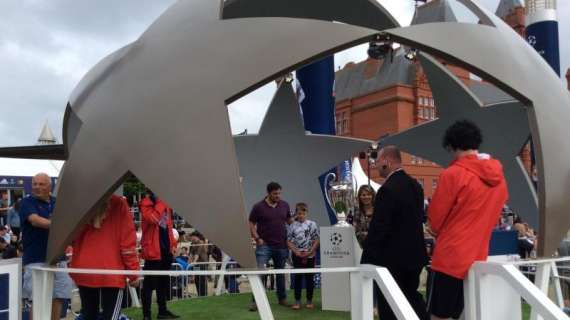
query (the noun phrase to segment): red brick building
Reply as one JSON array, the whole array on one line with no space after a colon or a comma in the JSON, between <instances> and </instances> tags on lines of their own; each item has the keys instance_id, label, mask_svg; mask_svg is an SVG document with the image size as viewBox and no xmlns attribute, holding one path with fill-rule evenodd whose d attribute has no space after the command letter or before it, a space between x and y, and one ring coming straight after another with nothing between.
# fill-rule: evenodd
<instances>
[{"instance_id":1,"label":"red brick building","mask_svg":"<svg viewBox=\"0 0 570 320\"><path fill-rule=\"evenodd\" d=\"M411 127L437 118L437 109L426 76L418 62L408 60L405 56L406 48L400 48L394 52L393 56L388 56L382 60L368 59L359 63L350 63L336 73L336 108L337 134L347 136L376 140L388 134L394 134ZM430 198L436 188L441 168L430 161L408 154L403 154L403 168L423 185L425 196ZM486 104L513 100L513 98L488 83L476 79L464 69L442 62ZM417 24L441 21L457 21L455 13L447 0L434 0L418 8L412 24ZM497 13L503 12L506 21L524 37L524 7L519 5L521 0L502 0ZM378 182L382 182L375 168L371 173L371 178ZM523 160L530 169L530 159L528 150L523 155ZM366 171L367 165L366 160L360 163Z\"/></svg>"}]
</instances>

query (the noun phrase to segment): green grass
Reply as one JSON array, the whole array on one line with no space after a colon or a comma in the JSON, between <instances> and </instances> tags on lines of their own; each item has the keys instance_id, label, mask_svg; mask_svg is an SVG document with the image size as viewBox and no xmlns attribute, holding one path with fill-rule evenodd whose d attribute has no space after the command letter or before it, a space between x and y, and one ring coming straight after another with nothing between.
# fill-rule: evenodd
<instances>
[{"instance_id":1,"label":"green grass","mask_svg":"<svg viewBox=\"0 0 570 320\"><path fill-rule=\"evenodd\" d=\"M193 298L186 300L175 301L168 304L168 308L174 313L181 316L181 319L223 319L242 320L259 319L258 313L248 311L252 295L246 294L223 295L216 297ZM320 290L315 290L314 296L315 310L302 309L297 311L278 305L276 297L274 292L268 292L268 296L275 319L281 320L296 319L310 320L315 319L340 320L345 320L350 319L350 313L344 312L322 311ZM142 310L137 308L124 309L123 311L130 319L137 320L142 319ZM523 320L528 320L530 317L530 309L529 305L523 302L522 305ZM156 316L156 304L153 302L152 317L154 320ZM293 292L288 290L288 298L289 302L293 302Z\"/></svg>"},{"instance_id":2,"label":"green grass","mask_svg":"<svg viewBox=\"0 0 570 320\"><path fill-rule=\"evenodd\" d=\"M247 311L251 301L252 294L236 294L232 295L224 295L215 297L195 298L168 303L168 309L174 313L181 316L181 319L225 319L240 320L259 319L258 313ZM350 314L345 312L321 311L321 307L320 290L315 290L314 297L315 309L311 310L307 309L303 309L296 311L288 307L284 307L277 304L277 300L275 292L268 292L268 296L275 319L282 320L295 319L312 320L312 319L343 320L350 319ZM135 320L142 319L142 309L130 308L122 311L130 318ZM156 304L153 302L152 317L154 320L156 316ZM292 291L288 291L288 300L290 303L294 300Z\"/></svg>"}]
</instances>

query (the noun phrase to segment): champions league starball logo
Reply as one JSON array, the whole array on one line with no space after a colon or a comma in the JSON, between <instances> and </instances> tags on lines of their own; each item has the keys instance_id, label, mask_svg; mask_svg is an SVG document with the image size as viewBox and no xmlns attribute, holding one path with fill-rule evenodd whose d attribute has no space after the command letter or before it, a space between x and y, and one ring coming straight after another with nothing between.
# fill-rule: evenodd
<instances>
[{"instance_id":1,"label":"champions league starball logo","mask_svg":"<svg viewBox=\"0 0 570 320\"><path fill-rule=\"evenodd\" d=\"M329 241L328 245L325 245L322 254L334 259L343 259L351 255L350 251L345 247L350 245L350 241L346 242L344 241L342 233L338 232L333 232L327 237Z\"/></svg>"},{"instance_id":2,"label":"champions league starball logo","mask_svg":"<svg viewBox=\"0 0 570 320\"><path fill-rule=\"evenodd\" d=\"M332 245L335 246L340 246L343 240L341 234L335 232L331 234L330 239Z\"/></svg>"}]
</instances>

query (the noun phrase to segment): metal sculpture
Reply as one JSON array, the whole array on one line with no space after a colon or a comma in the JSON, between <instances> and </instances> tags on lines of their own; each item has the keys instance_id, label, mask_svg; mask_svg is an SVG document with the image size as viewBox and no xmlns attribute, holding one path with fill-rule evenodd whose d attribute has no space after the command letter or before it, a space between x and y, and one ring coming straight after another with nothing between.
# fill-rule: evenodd
<instances>
[{"instance_id":1,"label":"metal sculpture","mask_svg":"<svg viewBox=\"0 0 570 320\"><path fill-rule=\"evenodd\" d=\"M230 129L226 104L248 93L274 77L293 70L302 64L349 46L356 40L372 38L374 31L349 25L311 20L269 19L220 20L220 2L209 0L179 1L170 8L136 41L106 58L93 68L79 84L71 96L64 123L64 137L68 158L61 175L48 250L48 259L54 260L73 238L76 230L90 218L92 208L124 180L125 175L131 172L191 222L210 239L244 266L255 266L247 225L247 218L240 186L237 160ZM222 45L232 50L221 50Z\"/></svg>"},{"instance_id":2,"label":"metal sculpture","mask_svg":"<svg viewBox=\"0 0 570 320\"><path fill-rule=\"evenodd\" d=\"M315 0L310 2L298 0L231 0L227 1L196 0L178 2L163 14L139 39L103 60L82 80L71 96L64 123L64 139L67 162L61 176L58 204L55 209L47 256L52 262L70 241L78 228L90 218L92 208L116 187L129 172L136 175L244 266L254 266L253 254L249 244L245 212L239 181L238 167L225 104L229 103L273 79L302 65L355 44L371 40L377 31L335 22L342 22L381 30L387 27L398 27L393 18L373 0ZM570 117L570 98L558 79L541 57L502 21L471 1L459 0L479 17L482 24L434 23L382 31L382 36L445 59L484 77L525 105L536 149L539 179L541 253L551 254L570 226L567 216L566 192L570 187L570 169L567 164L570 153L570 141L564 136ZM221 14L227 17L262 16L267 18L221 20ZM321 19L325 22L291 18ZM229 11L225 14L220 11L225 6Z\"/></svg>"}]
</instances>

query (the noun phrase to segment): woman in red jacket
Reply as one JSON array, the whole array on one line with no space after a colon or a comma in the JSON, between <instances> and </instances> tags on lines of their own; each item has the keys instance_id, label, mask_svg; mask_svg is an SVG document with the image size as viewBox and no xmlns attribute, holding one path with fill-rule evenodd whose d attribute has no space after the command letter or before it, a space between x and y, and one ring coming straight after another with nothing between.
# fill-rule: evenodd
<instances>
[{"instance_id":1,"label":"woman in red jacket","mask_svg":"<svg viewBox=\"0 0 570 320\"><path fill-rule=\"evenodd\" d=\"M136 251L136 239L134 223L125 200L120 197L112 195L109 200L103 203L95 217L84 228L73 242L73 256L70 266L74 268L124 270L139 270L139 261ZM70 274L79 289L82 307L81 312L85 320L97 319L101 301L104 320L117 319L120 313L123 293L126 283L126 279L130 280L130 286L137 286L139 281L137 276L82 274Z\"/></svg>"},{"instance_id":2,"label":"woman in red jacket","mask_svg":"<svg viewBox=\"0 0 570 320\"><path fill-rule=\"evenodd\" d=\"M142 258L145 260L143 270L170 270L173 259L173 254L177 246L173 233L172 210L167 204L160 199L156 197L153 192L147 189L147 195L140 203L142 234L141 244L142 248ZM145 276L143 282L142 302L143 316L143 320L150 320L152 291L156 290L158 309L157 319L175 319L180 317L166 309L166 299L169 288L169 276Z\"/></svg>"}]
</instances>

